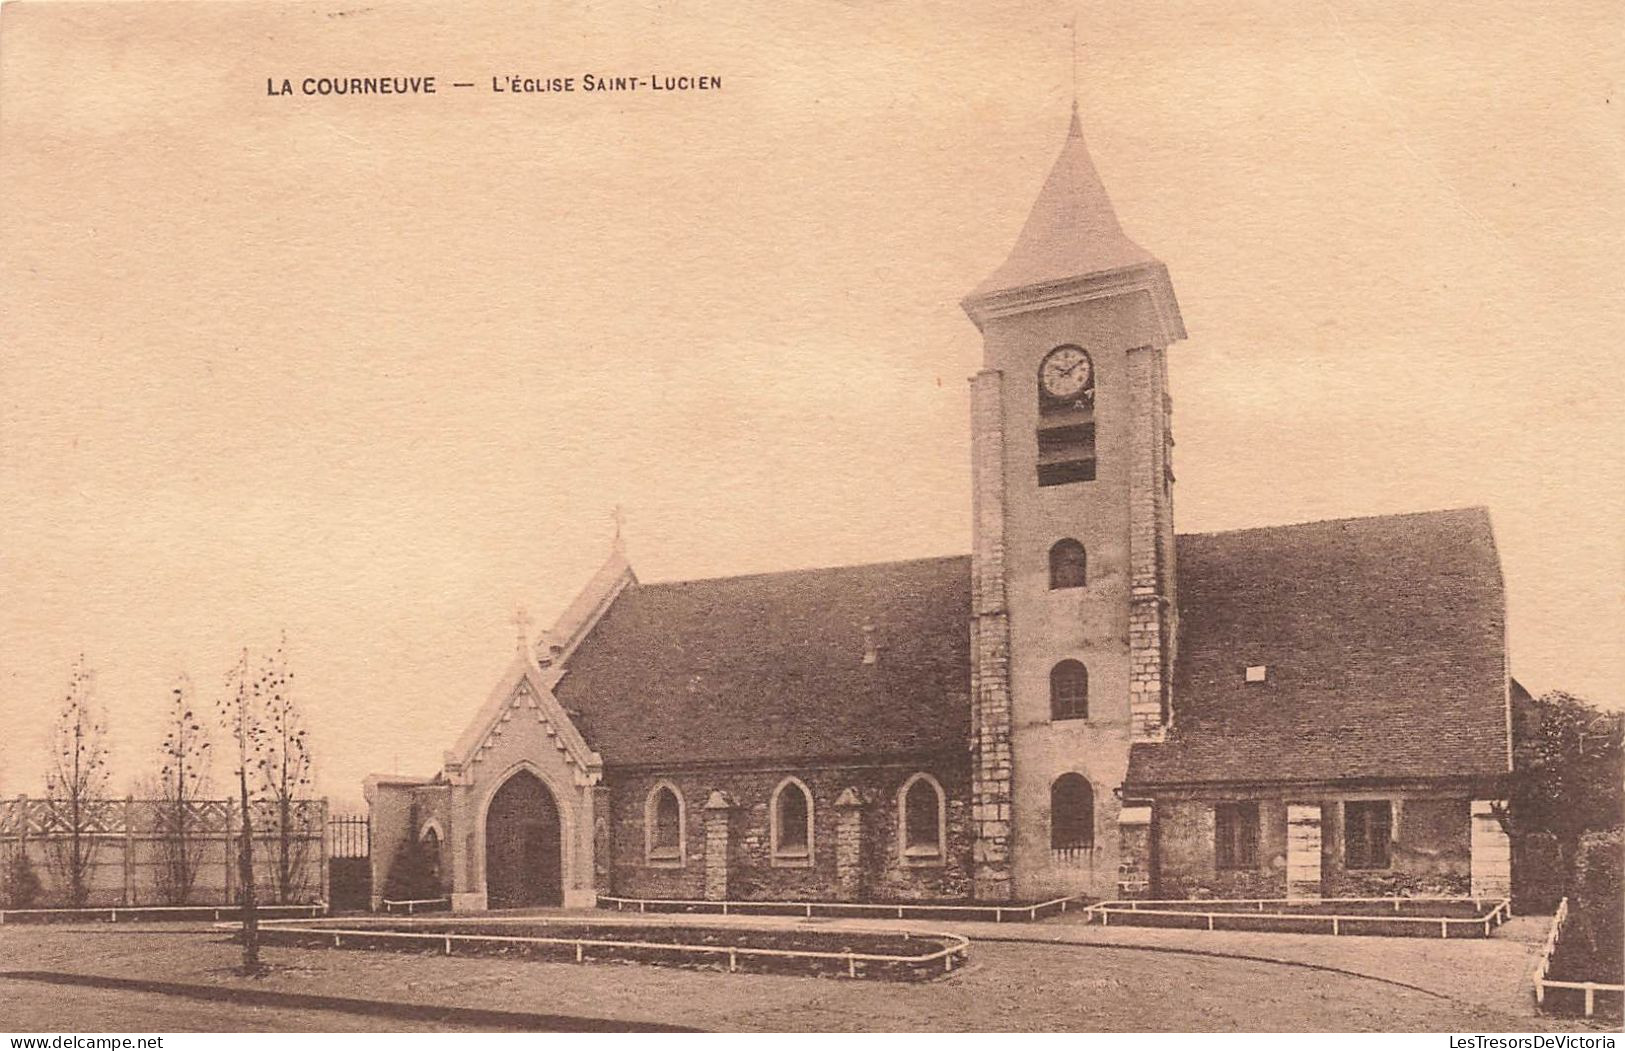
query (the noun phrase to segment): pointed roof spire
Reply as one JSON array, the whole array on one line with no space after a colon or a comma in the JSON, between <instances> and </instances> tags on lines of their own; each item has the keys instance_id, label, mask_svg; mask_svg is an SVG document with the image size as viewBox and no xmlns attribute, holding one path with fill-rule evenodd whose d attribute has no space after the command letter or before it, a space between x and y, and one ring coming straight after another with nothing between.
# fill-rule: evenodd
<instances>
[{"instance_id":1,"label":"pointed roof spire","mask_svg":"<svg viewBox=\"0 0 1625 1051\"><path fill-rule=\"evenodd\" d=\"M1067 139L1042 188L1008 259L967 297L972 301L1001 292L1155 262L1155 258L1125 235L1085 144L1078 108L1074 100Z\"/></svg>"}]
</instances>

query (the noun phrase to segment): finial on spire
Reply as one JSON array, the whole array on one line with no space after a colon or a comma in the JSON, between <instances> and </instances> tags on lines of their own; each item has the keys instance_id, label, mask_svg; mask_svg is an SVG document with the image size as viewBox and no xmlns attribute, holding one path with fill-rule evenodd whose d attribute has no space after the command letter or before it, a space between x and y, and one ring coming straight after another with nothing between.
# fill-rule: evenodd
<instances>
[{"instance_id":1,"label":"finial on spire","mask_svg":"<svg viewBox=\"0 0 1625 1051\"><path fill-rule=\"evenodd\" d=\"M516 608L514 619L516 630L516 649L523 654L529 646L528 633L532 620L525 607L521 605Z\"/></svg>"},{"instance_id":2,"label":"finial on spire","mask_svg":"<svg viewBox=\"0 0 1625 1051\"><path fill-rule=\"evenodd\" d=\"M612 548L613 552L624 553L623 528L626 516L622 505L618 503L613 506L610 516L615 526Z\"/></svg>"},{"instance_id":3,"label":"finial on spire","mask_svg":"<svg viewBox=\"0 0 1625 1051\"><path fill-rule=\"evenodd\" d=\"M1070 23L1071 34L1072 88L1071 122L1069 129L1069 136L1081 138L1082 134L1079 110L1079 52L1077 34L1077 17L1075 11Z\"/></svg>"},{"instance_id":4,"label":"finial on spire","mask_svg":"<svg viewBox=\"0 0 1625 1051\"><path fill-rule=\"evenodd\" d=\"M1071 41L1072 97L1074 111L1076 113L1078 93L1078 59L1077 24L1076 12L1070 21Z\"/></svg>"}]
</instances>

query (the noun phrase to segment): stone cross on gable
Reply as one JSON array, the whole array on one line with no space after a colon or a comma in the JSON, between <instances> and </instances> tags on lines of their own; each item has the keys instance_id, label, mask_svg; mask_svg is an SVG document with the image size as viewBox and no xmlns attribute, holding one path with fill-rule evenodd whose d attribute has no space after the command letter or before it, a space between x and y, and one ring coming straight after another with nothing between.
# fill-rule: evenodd
<instances>
[{"instance_id":1,"label":"stone cross on gable","mask_svg":"<svg viewBox=\"0 0 1625 1051\"><path fill-rule=\"evenodd\" d=\"M519 652L524 653L528 645L528 630L532 623L532 619L524 607L520 606L515 609L514 622L516 629L516 647Z\"/></svg>"}]
</instances>

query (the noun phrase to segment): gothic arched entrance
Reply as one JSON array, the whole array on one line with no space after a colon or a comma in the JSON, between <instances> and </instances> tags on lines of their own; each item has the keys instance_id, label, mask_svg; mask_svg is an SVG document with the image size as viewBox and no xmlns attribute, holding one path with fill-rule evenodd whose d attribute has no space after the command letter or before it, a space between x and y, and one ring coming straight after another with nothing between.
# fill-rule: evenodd
<instances>
[{"instance_id":1,"label":"gothic arched entrance","mask_svg":"<svg viewBox=\"0 0 1625 1051\"><path fill-rule=\"evenodd\" d=\"M492 796L485 819L485 871L488 909L541 905L558 905L563 902L561 817L553 795L540 778L525 769L514 773Z\"/></svg>"}]
</instances>

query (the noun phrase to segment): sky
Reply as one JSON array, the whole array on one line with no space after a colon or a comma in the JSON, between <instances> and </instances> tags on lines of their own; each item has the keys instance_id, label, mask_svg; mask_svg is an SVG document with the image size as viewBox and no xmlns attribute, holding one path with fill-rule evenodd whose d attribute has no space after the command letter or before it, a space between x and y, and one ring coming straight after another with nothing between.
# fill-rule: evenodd
<instances>
[{"instance_id":1,"label":"sky","mask_svg":"<svg viewBox=\"0 0 1625 1051\"><path fill-rule=\"evenodd\" d=\"M1075 91L1088 144L1128 234L1168 264L1191 338L1171 350L1178 529L1189 532L1469 505L1489 506L1507 579L1511 668L1523 684L1625 706L1625 471L1620 460L1625 227L1624 39L1614 3L1193 3L928 2L387 4L351 7L334 4L5 4L0 23L0 796L40 791L48 724L79 652L95 670L120 790L155 766L166 692L183 671L210 700L242 647L263 651L284 631L325 794L354 808L367 772L431 773L512 659L517 606L547 625L609 553L616 504L640 579L682 579L969 551L968 376L980 366L979 338L957 301L1004 258L1063 139ZM720 76L710 92L492 94L491 76ZM270 96L267 78L437 75L436 96Z\"/></svg>"}]
</instances>

